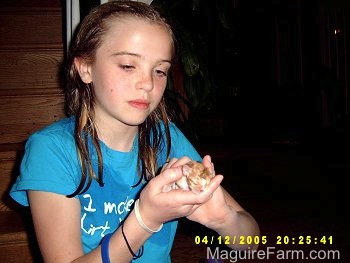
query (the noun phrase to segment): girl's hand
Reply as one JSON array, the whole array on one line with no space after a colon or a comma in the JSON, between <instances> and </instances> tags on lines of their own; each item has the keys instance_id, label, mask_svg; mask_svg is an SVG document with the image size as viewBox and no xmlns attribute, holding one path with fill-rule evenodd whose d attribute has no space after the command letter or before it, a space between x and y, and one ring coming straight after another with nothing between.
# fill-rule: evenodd
<instances>
[{"instance_id":1,"label":"girl's hand","mask_svg":"<svg viewBox=\"0 0 350 263\"><path fill-rule=\"evenodd\" d=\"M208 201L212 196L214 192L219 185L223 177L218 176L213 179L206 190L200 193L194 193L191 191L180 189L172 189L172 187L176 181L180 179L183 175L181 166L190 161L189 157L184 157L179 159L173 159L164 166L160 174L149 181L149 182L142 191L140 195L139 205L140 213L146 225L152 229L156 229L163 223L175 219L193 214L196 209Z\"/></svg>"},{"instance_id":2,"label":"girl's hand","mask_svg":"<svg viewBox=\"0 0 350 263\"><path fill-rule=\"evenodd\" d=\"M222 181L223 177L222 175L215 175L215 172L214 166L209 155L206 155L203 159L203 165L209 169L214 176L211 181L209 187L205 191L212 191L212 197L206 202L198 206L194 212L186 217L191 220L195 221L212 229L215 229L216 226L222 223L225 218L231 211L231 210L226 201L225 197L226 193L220 185Z\"/></svg>"}]
</instances>

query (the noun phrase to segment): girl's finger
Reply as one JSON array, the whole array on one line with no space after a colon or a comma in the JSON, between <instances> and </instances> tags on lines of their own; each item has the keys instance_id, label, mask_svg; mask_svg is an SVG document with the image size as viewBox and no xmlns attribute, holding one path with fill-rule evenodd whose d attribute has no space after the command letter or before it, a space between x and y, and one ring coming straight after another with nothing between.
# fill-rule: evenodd
<instances>
[{"instance_id":1,"label":"girl's finger","mask_svg":"<svg viewBox=\"0 0 350 263\"><path fill-rule=\"evenodd\" d=\"M171 163L167 163L163 168L160 174L152 179L151 181L154 181L151 183L155 183L162 187L165 185L171 184L172 183L180 179L182 176L183 175L181 167L171 167Z\"/></svg>"},{"instance_id":2,"label":"girl's finger","mask_svg":"<svg viewBox=\"0 0 350 263\"><path fill-rule=\"evenodd\" d=\"M178 159L174 158L175 159L170 160L169 165L169 167L176 167L181 166L193 160L189 159L191 158L184 156L186 157L182 157Z\"/></svg>"},{"instance_id":3,"label":"girl's finger","mask_svg":"<svg viewBox=\"0 0 350 263\"><path fill-rule=\"evenodd\" d=\"M211 160L211 156L207 155L205 157L204 155L203 161L204 162L202 162L204 166L208 168L213 176L215 175L214 165Z\"/></svg>"}]
</instances>

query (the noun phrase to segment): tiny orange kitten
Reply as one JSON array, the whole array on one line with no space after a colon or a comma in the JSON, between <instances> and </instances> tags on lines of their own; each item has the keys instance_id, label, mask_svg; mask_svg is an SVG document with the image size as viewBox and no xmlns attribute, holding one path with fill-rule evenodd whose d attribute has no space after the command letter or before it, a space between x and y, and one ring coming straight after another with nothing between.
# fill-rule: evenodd
<instances>
[{"instance_id":1,"label":"tiny orange kitten","mask_svg":"<svg viewBox=\"0 0 350 263\"><path fill-rule=\"evenodd\" d=\"M195 161L191 161L186 164L182 166L183 177L175 183L174 189L180 188L186 190L190 190L194 192L194 193L198 193L204 190L210 182L210 181L213 176L209 170L208 168L207 168L201 163Z\"/></svg>"}]
</instances>

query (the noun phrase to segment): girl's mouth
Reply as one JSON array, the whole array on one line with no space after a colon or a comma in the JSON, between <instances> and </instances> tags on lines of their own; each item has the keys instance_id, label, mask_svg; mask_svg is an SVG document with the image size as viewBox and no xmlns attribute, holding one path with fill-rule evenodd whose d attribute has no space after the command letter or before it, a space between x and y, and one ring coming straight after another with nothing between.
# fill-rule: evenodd
<instances>
[{"instance_id":1,"label":"girl's mouth","mask_svg":"<svg viewBox=\"0 0 350 263\"><path fill-rule=\"evenodd\" d=\"M131 100L133 101L129 101L129 105L130 105L135 108L140 109L148 109L150 104L148 101L142 100Z\"/></svg>"}]
</instances>

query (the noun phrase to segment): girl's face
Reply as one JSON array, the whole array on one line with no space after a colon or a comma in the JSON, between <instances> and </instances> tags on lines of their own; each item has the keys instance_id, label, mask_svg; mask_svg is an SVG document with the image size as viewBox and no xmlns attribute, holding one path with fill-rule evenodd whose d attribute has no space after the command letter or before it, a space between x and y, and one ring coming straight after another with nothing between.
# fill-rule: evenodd
<instances>
[{"instance_id":1,"label":"girl's face","mask_svg":"<svg viewBox=\"0 0 350 263\"><path fill-rule=\"evenodd\" d=\"M103 37L101 42L101 46L97 49L95 59L92 64L86 64L82 61L76 60L75 62L81 77L85 83L93 83L93 88L95 95L95 103L94 107L95 117L99 124L136 126L144 122L147 117L158 105L163 95L167 81L167 76L171 66L172 48L172 40L170 34L165 27L156 24L152 24L137 18L123 18L125 19L110 22L108 30Z\"/></svg>"}]
</instances>

